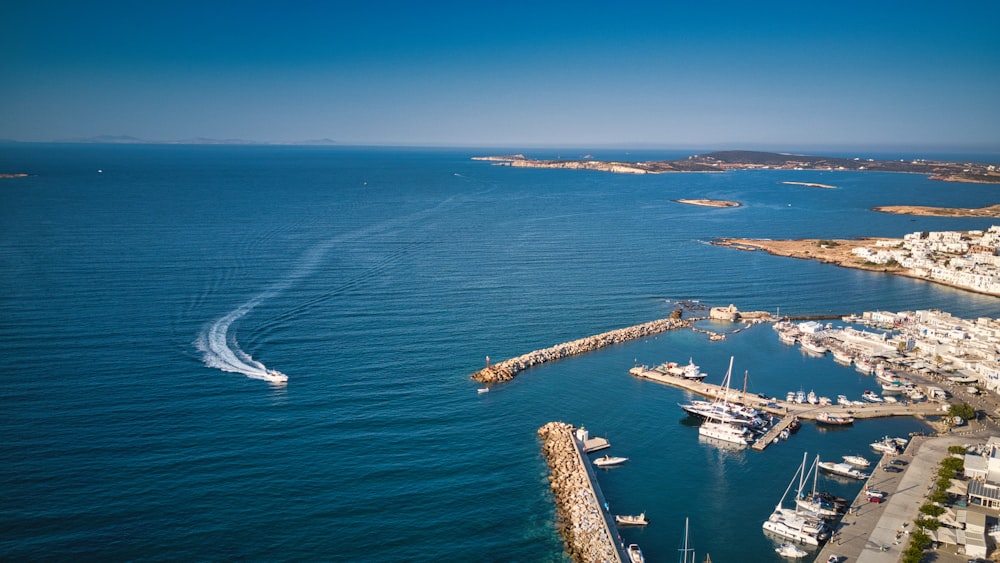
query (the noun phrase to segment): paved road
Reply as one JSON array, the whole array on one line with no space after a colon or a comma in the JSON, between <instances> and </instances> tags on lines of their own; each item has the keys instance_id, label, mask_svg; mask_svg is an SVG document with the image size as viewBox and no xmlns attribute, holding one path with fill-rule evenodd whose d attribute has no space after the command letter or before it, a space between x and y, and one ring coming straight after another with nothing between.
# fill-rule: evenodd
<instances>
[{"instance_id":1,"label":"paved road","mask_svg":"<svg viewBox=\"0 0 1000 563\"><path fill-rule=\"evenodd\" d=\"M919 507L925 503L927 495L933 488L939 463L945 457L949 446L984 442L990 435L1000 435L995 423L990 420L983 420L934 437L917 436L912 439L903 455L897 457L909 462L903 473L889 473L880 469L891 457L885 456L874 471L868 485L889 493L887 502L880 504L868 503L863 490L852 505L853 510L843 518L835 535L818 554L816 561L825 562L832 555L840 556L840 562L875 563L897 563L909 541L908 531L913 528L912 522L919 516ZM954 546L945 546L935 552L934 559L935 563L960 563L966 561L967 557L956 554ZM989 408L995 400L991 398L979 406Z\"/></svg>"}]
</instances>

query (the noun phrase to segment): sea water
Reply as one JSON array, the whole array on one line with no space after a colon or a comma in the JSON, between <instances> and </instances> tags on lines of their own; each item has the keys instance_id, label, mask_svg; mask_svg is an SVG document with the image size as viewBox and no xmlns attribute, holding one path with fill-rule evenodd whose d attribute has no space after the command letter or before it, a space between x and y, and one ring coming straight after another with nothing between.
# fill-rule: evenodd
<instances>
[{"instance_id":1,"label":"sea water","mask_svg":"<svg viewBox=\"0 0 1000 563\"><path fill-rule=\"evenodd\" d=\"M681 300L792 314L835 314L939 308L963 317L1000 315L997 298L888 275L713 246L716 237L787 238L901 237L910 231L988 229L991 220L879 215L871 206L901 204L977 207L995 203L991 186L939 183L918 175L819 171L756 171L638 176L496 167L469 157L509 150L290 147L140 146L7 144L0 153L0 171L31 176L0 180L0 351L4 384L0 399L0 554L4 559L291 560L464 560L559 561L563 555L536 430L550 420L568 421L610 439L613 453L631 458L625 466L597 473L612 512L648 514L648 528L622 530L623 541L639 543L650 560L674 559L688 517L692 545L716 561L778 559L761 528L803 457L872 454L866 445L878 437L924 429L915 419L864 420L847 429L824 430L808 423L797 435L762 452L734 451L699 442L697 428L677 406L685 392L629 376L632 365L694 360L717 384L734 356L734 384L776 397L800 389L855 397L875 383L854 371L783 345L766 325L715 342L683 329L534 368L482 395L468 376L484 364L581 337L668 316ZM678 198L735 199L742 207L723 209L680 205ZM853 497L861 484L820 478L820 487ZM285 385L264 381L268 369L289 375ZM834 190L787 185L785 181L835 184Z\"/></svg>"}]
</instances>

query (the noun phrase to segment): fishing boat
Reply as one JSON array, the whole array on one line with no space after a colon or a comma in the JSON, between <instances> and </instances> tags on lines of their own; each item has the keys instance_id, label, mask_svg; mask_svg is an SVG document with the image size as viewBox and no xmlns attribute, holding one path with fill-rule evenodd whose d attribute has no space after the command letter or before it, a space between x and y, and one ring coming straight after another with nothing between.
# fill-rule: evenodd
<instances>
[{"instance_id":1,"label":"fishing boat","mask_svg":"<svg viewBox=\"0 0 1000 563\"><path fill-rule=\"evenodd\" d=\"M846 455L841 457L845 462L856 467L866 468L870 466L870 461L865 458L861 456L855 455Z\"/></svg>"},{"instance_id":2,"label":"fishing boat","mask_svg":"<svg viewBox=\"0 0 1000 563\"><path fill-rule=\"evenodd\" d=\"M828 349L818 341L810 338L801 338L799 341L801 348L808 353L816 355L825 355Z\"/></svg>"},{"instance_id":3,"label":"fishing boat","mask_svg":"<svg viewBox=\"0 0 1000 563\"><path fill-rule=\"evenodd\" d=\"M802 462L795 472L784 493L772 513L762 525L764 531L786 539L809 545L817 545L829 538L830 533L828 527L818 516L795 509L784 508L783 505L788 494L797 480L799 480L799 494L804 484L803 476L806 469L806 453L804 453Z\"/></svg>"},{"instance_id":4,"label":"fishing boat","mask_svg":"<svg viewBox=\"0 0 1000 563\"><path fill-rule=\"evenodd\" d=\"M844 395L838 395L837 400L838 405L849 406L851 405L851 400L850 400Z\"/></svg>"},{"instance_id":5,"label":"fishing boat","mask_svg":"<svg viewBox=\"0 0 1000 563\"><path fill-rule=\"evenodd\" d=\"M859 357L854 359L854 365L856 370L866 375L870 375L873 371L873 367L870 359L866 357Z\"/></svg>"},{"instance_id":6,"label":"fishing boat","mask_svg":"<svg viewBox=\"0 0 1000 563\"><path fill-rule=\"evenodd\" d=\"M828 425L851 425L856 420L850 416L836 416L828 412L824 412L817 415L816 420L817 424Z\"/></svg>"},{"instance_id":7,"label":"fishing boat","mask_svg":"<svg viewBox=\"0 0 1000 563\"><path fill-rule=\"evenodd\" d=\"M615 518L616 524L620 526L644 526L649 524L644 512L637 515L616 515Z\"/></svg>"},{"instance_id":8,"label":"fishing boat","mask_svg":"<svg viewBox=\"0 0 1000 563\"><path fill-rule=\"evenodd\" d=\"M816 405L819 401L817 396L814 390L810 390L806 398L806 401L810 404Z\"/></svg>"},{"instance_id":9,"label":"fishing boat","mask_svg":"<svg viewBox=\"0 0 1000 563\"><path fill-rule=\"evenodd\" d=\"M796 559L804 557L809 553L790 543L783 543L775 548L776 552L783 557Z\"/></svg>"},{"instance_id":10,"label":"fishing boat","mask_svg":"<svg viewBox=\"0 0 1000 563\"><path fill-rule=\"evenodd\" d=\"M630 458L624 457L620 457L605 455L604 456L593 460L593 465L602 468L612 467L624 464Z\"/></svg>"},{"instance_id":11,"label":"fishing boat","mask_svg":"<svg viewBox=\"0 0 1000 563\"><path fill-rule=\"evenodd\" d=\"M851 353L843 349L839 348L833 348L832 353L834 360L838 363L849 366L853 361L853 357Z\"/></svg>"},{"instance_id":12,"label":"fishing boat","mask_svg":"<svg viewBox=\"0 0 1000 563\"><path fill-rule=\"evenodd\" d=\"M629 559L631 563L644 563L645 559L643 554L638 544L632 544L628 545L627 551Z\"/></svg>"},{"instance_id":13,"label":"fishing boat","mask_svg":"<svg viewBox=\"0 0 1000 563\"><path fill-rule=\"evenodd\" d=\"M831 474L857 479L859 480L866 479L869 475L860 471L847 463L823 462L819 462L818 467Z\"/></svg>"}]
</instances>

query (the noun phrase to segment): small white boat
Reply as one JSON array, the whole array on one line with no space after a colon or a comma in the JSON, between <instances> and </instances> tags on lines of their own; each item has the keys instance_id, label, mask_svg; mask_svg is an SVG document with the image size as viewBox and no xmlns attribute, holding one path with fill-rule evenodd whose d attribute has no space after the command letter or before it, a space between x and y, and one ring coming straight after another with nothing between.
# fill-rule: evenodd
<instances>
[{"instance_id":1,"label":"small white boat","mask_svg":"<svg viewBox=\"0 0 1000 563\"><path fill-rule=\"evenodd\" d=\"M859 467L865 468L870 466L870 461L865 458L861 456L853 455L847 455L843 456L843 460L847 463L854 466Z\"/></svg>"},{"instance_id":2,"label":"small white boat","mask_svg":"<svg viewBox=\"0 0 1000 563\"><path fill-rule=\"evenodd\" d=\"M644 526L649 524L643 512L638 515L615 515L616 524L622 526Z\"/></svg>"},{"instance_id":3,"label":"small white boat","mask_svg":"<svg viewBox=\"0 0 1000 563\"><path fill-rule=\"evenodd\" d=\"M478 388L477 391L478 394L484 394L489 392L489 389L487 388Z\"/></svg>"},{"instance_id":4,"label":"small white boat","mask_svg":"<svg viewBox=\"0 0 1000 563\"><path fill-rule=\"evenodd\" d=\"M837 399L837 403L840 405L849 406L852 404L850 400L844 395L838 395Z\"/></svg>"},{"instance_id":5,"label":"small white boat","mask_svg":"<svg viewBox=\"0 0 1000 563\"><path fill-rule=\"evenodd\" d=\"M645 559L643 554L638 544L630 544L627 549L628 556L631 563L644 563Z\"/></svg>"},{"instance_id":6,"label":"small white boat","mask_svg":"<svg viewBox=\"0 0 1000 563\"><path fill-rule=\"evenodd\" d=\"M593 460L593 465L603 468L617 466L623 464L628 461L628 457L619 457L606 455L604 456Z\"/></svg>"},{"instance_id":7,"label":"small white boat","mask_svg":"<svg viewBox=\"0 0 1000 563\"><path fill-rule=\"evenodd\" d=\"M800 558L805 557L808 553L795 545L790 543L783 543L775 548L776 552L783 557L792 558Z\"/></svg>"},{"instance_id":8,"label":"small white boat","mask_svg":"<svg viewBox=\"0 0 1000 563\"><path fill-rule=\"evenodd\" d=\"M288 379L287 375L280 372L280 371L271 369L267 369L264 376L261 378L274 383L287 383Z\"/></svg>"},{"instance_id":9,"label":"small white boat","mask_svg":"<svg viewBox=\"0 0 1000 563\"><path fill-rule=\"evenodd\" d=\"M901 446L896 443L894 439L886 437L878 441L871 443L870 446L874 450L884 454L897 455L901 453Z\"/></svg>"}]
</instances>

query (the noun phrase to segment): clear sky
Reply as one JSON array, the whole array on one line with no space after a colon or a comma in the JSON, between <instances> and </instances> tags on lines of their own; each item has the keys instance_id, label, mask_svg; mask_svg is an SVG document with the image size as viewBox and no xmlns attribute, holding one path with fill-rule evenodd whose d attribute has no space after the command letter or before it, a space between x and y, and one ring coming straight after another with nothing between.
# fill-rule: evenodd
<instances>
[{"instance_id":1,"label":"clear sky","mask_svg":"<svg viewBox=\"0 0 1000 563\"><path fill-rule=\"evenodd\" d=\"M343 144L523 146L650 146L720 148L873 147L973 147L1000 151L1000 1L823 2L673 2L433 1L255 1L169 0L86 1L14 0L0 3L0 139L39 141L107 135L128 135L155 141L202 137L284 142L329 138Z\"/></svg>"}]
</instances>

